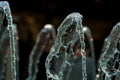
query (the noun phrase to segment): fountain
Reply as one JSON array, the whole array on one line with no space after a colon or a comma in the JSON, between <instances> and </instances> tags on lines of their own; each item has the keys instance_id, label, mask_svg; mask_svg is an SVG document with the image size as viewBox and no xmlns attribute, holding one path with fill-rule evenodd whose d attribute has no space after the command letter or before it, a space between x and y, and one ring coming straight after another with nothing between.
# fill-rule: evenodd
<instances>
[{"instance_id":1,"label":"fountain","mask_svg":"<svg viewBox=\"0 0 120 80\"><path fill-rule=\"evenodd\" d=\"M37 74L39 70L38 64L40 63L40 59L43 54L43 52L48 44L49 44L51 36L53 38L50 45L52 45L52 46L48 55L46 59L45 64L47 79L45 80L97 80L120 80L120 52L120 38L119 40L120 34L119 35L120 29L120 23L116 24L113 28L109 36L105 39L104 44L98 63L97 67L98 73L96 73L96 66L95 62L96 62L95 58L94 45L92 36L91 32L89 28L82 25L82 18L83 18L81 14L77 12L72 12L74 13L69 14L63 21L58 28L57 35L57 36L54 28L52 24L47 24L42 28L37 37L36 42L29 56L28 72L28 76L26 80L36 80ZM0 60L0 80L19 80L19 51L18 47L19 47L18 43L19 39L17 27L17 24L14 24L9 5L10 4L6 1L0 1ZM89 55L87 51L87 50L89 46L90 53ZM91 64L93 65L90 69L88 68ZM5 24L4 20L5 21L7 22ZM96 79L95 77L96 74Z\"/></svg>"}]
</instances>

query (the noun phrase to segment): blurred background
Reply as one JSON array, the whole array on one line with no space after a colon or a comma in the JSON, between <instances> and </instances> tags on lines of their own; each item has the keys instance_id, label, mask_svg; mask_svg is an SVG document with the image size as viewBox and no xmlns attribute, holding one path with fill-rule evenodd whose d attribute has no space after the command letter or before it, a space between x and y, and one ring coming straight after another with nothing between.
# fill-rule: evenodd
<instances>
[{"instance_id":1,"label":"blurred background","mask_svg":"<svg viewBox=\"0 0 120 80\"><path fill-rule=\"evenodd\" d=\"M8 0L8 1L10 4L11 9L13 17L14 23L16 23L18 28L19 34L19 46L20 64L20 80L25 80L26 76L27 78L27 74L28 58L30 53L36 40L37 35L44 25L49 23L50 24L54 25L54 26L57 32L58 25L59 26L65 17L69 14L73 12L78 12L82 14L83 16L83 24L84 26L88 26L91 30L94 41L96 60L98 60L99 56L100 55L104 40L107 37L111 30L114 25L120 21L120 14L119 7L120 9L119 0ZM45 53L48 53L46 49ZM43 79L41 80L46 80L44 79Z\"/></svg>"}]
</instances>

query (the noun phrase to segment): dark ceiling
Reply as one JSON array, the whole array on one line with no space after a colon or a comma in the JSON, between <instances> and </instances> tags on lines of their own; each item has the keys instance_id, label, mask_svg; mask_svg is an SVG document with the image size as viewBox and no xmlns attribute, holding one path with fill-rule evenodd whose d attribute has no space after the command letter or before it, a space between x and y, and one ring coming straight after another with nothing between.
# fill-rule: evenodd
<instances>
[{"instance_id":1,"label":"dark ceiling","mask_svg":"<svg viewBox=\"0 0 120 80\"><path fill-rule=\"evenodd\" d=\"M120 13L119 9L120 7L119 0L53 0L55 1L49 0L8 0L12 9L12 11L29 11L34 12L41 13L52 16L57 16L57 15L61 16L65 16L71 12L75 11L79 12L86 18L94 18L108 20L115 20L119 21L120 19Z\"/></svg>"}]
</instances>

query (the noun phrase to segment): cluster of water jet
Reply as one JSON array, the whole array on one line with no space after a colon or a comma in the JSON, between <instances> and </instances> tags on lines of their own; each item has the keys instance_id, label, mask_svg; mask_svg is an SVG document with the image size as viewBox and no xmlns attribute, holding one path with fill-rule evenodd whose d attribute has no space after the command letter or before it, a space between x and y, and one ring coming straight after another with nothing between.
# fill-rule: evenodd
<instances>
[{"instance_id":1,"label":"cluster of water jet","mask_svg":"<svg viewBox=\"0 0 120 80\"><path fill-rule=\"evenodd\" d=\"M64 74L65 69L68 68L68 72L67 72L65 80L69 80L71 71L72 71L72 66L76 65L75 64L75 59L79 58L79 54L77 54L77 50L80 49L80 51L82 58L82 80L87 80L86 63L86 57L84 35L86 34L88 38L88 41L90 46L91 54L92 59L93 57L94 67L95 70L95 59L93 42L93 38L91 37L91 33L88 27L83 27L82 24L82 15L78 13L74 12L76 13L72 13L66 17L59 27L57 37L56 36L54 29L52 25L47 25L42 29L38 35L37 40L29 57L29 61L28 72L29 74L27 79L25 80L36 80L36 75L38 72L38 66L37 66L40 61L39 60L47 44L51 34L55 40L55 41L47 57L45 65L46 69L47 79L58 80L63 80ZM7 1L4 1L0 2L0 60L1 58L0 65L0 80L4 79L9 80L14 80L19 79L18 75L19 71L19 64L18 65L19 58L18 51L19 53L18 46L18 33L16 27L13 23L12 17L9 5ZM119 35L120 29L120 22L113 27L113 28L110 34L105 40L105 41L101 54L98 65L98 71L99 73L96 80L112 80L114 77L114 80L120 80L120 63L119 65L120 59L120 33ZM4 27L4 19L6 19L6 24ZM95 75L97 71L93 71L93 75ZM79 43L76 45L77 41Z\"/></svg>"}]
</instances>

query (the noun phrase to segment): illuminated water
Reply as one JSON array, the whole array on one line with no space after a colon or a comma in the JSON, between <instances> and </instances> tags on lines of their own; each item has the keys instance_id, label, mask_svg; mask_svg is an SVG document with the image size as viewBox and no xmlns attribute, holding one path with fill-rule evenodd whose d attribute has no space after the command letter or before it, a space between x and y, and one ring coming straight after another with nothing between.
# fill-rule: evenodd
<instances>
[{"instance_id":1,"label":"illuminated water","mask_svg":"<svg viewBox=\"0 0 120 80\"><path fill-rule=\"evenodd\" d=\"M119 61L120 63L120 51L119 53L120 47L119 40L120 36L119 31L120 33L120 23L117 23L113 28L110 34L105 40L105 41L102 51L101 56L99 60L99 65L101 66L99 66L102 71L100 72L103 74L105 74L105 80L112 80L113 79L113 75L115 80L120 80L116 78L120 78L118 76L120 71L120 67L118 66L120 66Z\"/></svg>"},{"instance_id":2,"label":"illuminated water","mask_svg":"<svg viewBox=\"0 0 120 80\"><path fill-rule=\"evenodd\" d=\"M11 70L10 68L11 71L11 75L10 73L11 77L10 79L15 80L16 80L17 76L16 78L16 50L17 52L16 47L15 42L16 44L15 35L15 28L13 24L12 16L11 15L11 11L9 5L7 1L3 1L1 2L0 3L0 7L3 11L2 12L6 17L7 23L7 27L5 28L7 28L9 32L9 36L10 42L9 40L10 44L9 43L10 47L10 53L11 59L9 68L10 66ZM1 26L2 24L3 23L0 24ZM2 20L4 19L0 19ZM1 22L2 22L3 21L1 21Z\"/></svg>"},{"instance_id":3,"label":"illuminated water","mask_svg":"<svg viewBox=\"0 0 120 80\"><path fill-rule=\"evenodd\" d=\"M39 59L43 53L43 52L45 49L46 45L47 45L49 40L51 36L53 37L52 44L54 40L56 35L55 32L55 30L53 26L49 24L48 24L46 25L45 25L43 29L42 29L38 35L37 39L32 51L31 52L30 56L29 57L29 65L28 69L29 75L27 79L28 80L36 80L36 76L39 70L38 69L38 64L40 63Z\"/></svg>"},{"instance_id":4,"label":"illuminated water","mask_svg":"<svg viewBox=\"0 0 120 80\"><path fill-rule=\"evenodd\" d=\"M85 50L84 35L82 25L82 15L81 15L78 13L72 13L66 17L61 24L58 29L58 33L54 43L46 60L45 67L46 65L46 72L48 80L50 77L53 80L62 80L63 72L66 67L66 65L70 65L72 64L68 62L69 54L71 53L67 52L67 51L70 45L71 45L75 38L79 37L80 45L81 45L82 61L82 68L83 80L86 80L87 79L86 68L86 55Z\"/></svg>"},{"instance_id":5,"label":"illuminated water","mask_svg":"<svg viewBox=\"0 0 120 80\"><path fill-rule=\"evenodd\" d=\"M53 26L49 24L45 25L38 35L36 42L29 56L28 75L27 79L25 80L36 80L37 73L39 72L38 64L40 63L39 59L43 53L47 45L50 41L51 35L53 38L51 42L52 47L47 57L45 64L47 79L48 80L71 80L71 76L76 75L80 76L79 75L81 74L81 76L77 78L77 76L75 79L89 80L89 74L86 74L89 72L88 69L92 70L93 79L91 80L120 80L120 33L120 23L116 24L113 28L109 36L105 39L102 51L100 57L98 61L97 66L98 73L96 73L96 66L95 61L96 63L95 57L93 40L91 32L89 28L87 27L83 27L82 22L82 17L81 13L73 12L66 17L58 28L57 35ZM19 80L19 57L18 42L19 38L17 29L17 25L13 24L13 22L11 12L8 1L1 1L0 4L0 80ZM89 66L87 61L90 61L88 60L92 60L93 64L92 68L88 68ZM87 51L86 51L88 47L85 45L89 45L90 53L90 57L88 57ZM78 70L78 73L74 74L72 74L73 71L74 73L76 66ZM7 23L2 22L6 19ZM81 66L81 72L79 69ZM87 36L87 40L86 42L86 38ZM95 77L96 74L96 79Z\"/></svg>"}]
</instances>

